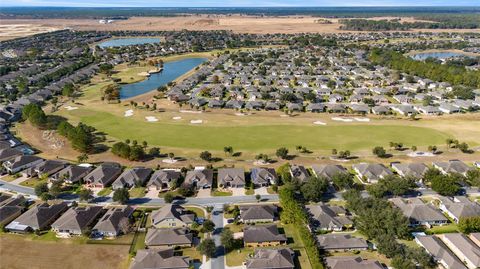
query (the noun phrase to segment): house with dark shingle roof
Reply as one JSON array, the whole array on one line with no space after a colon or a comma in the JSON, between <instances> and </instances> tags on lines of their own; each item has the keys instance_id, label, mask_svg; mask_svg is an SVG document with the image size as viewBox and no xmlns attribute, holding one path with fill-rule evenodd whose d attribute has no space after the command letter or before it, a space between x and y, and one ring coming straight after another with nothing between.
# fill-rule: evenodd
<instances>
[{"instance_id":1,"label":"house with dark shingle roof","mask_svg":"<svg viewBox=\"0 0 480 269\"><path fill-rule=\"evenodd\" d=\"M389 169L382 164L378 164L372 163L374 164L366 163L358 163L360 164L356 164L352 165L353 170L356 172L358 178L363 181L367 181L369 183L377 183L379 179L380 179L393 174Z\"/></svg>"},{"instance_id":2,"label":"house with dark shingle roof","mask_svg":"<svg viewBox=\"0 0 480 269\"><path fill-rule=\"evenodd\" d=\"M71 208L68 210L58 219L51 225L53 231L62 236L81 235L92 227L94 223L104 212L102 206L90 206L88 207L79 207Z\"/></svg>"},{"instance_id":3,"label":"house with dark shingle roof","mask_svg":"<svg viewBox=\"0 0 480 269\"><path fill-rule=\"evenodd\" d=\"M278 178L274 168L266 168L256 167L251 169L250 178L255 187L262 187L277 184Z\"/></svg>"},{"instance_id":4,"label":"house with dark shingle roof","mask_svg":"<svg viewBox=\"0 0 480 269\"><path fill-rule=\"evenodd\" d=\"M325 259L326 267L328 269L384 269L384 268L379 261L363 259L362 257L358 256L332 256Z\"/></svg>"},{"instance_id":5,"label":"house with dark shingle roof","mask_svg":"<svg viewBox=\"0 0 480 269\"><path fill-rule=\"evenodd\" d=\"M288 238L284 234L280 234L276 225L272 224L270 225L249 225L244 228L243 238L245 246L250 247L259 247L276 246L286 244Z\"/></svg>"},{"instance_id":6,"label":"house with dark shingle roof","mask_svg":"<svg viewBox=\"0 0 480 269\"><path fill-rule=\"evenodd\" d=\"M152 212L151 214L152 222L152 226L159 228L184 227L188 227L193 223L195 218L195 214L190 213L186 210L182 206L174 204L168 204L161 208Z\"/></svg>"},{"instance_id":7,"label":"house with dark shingle roof","mask_svg":"<svg viewBox=\"0 0 480 269\"><path fill-rule=\"evenodd\" d=\"M438 235L441 239L459 259L465 263L469 269L476 269L480 268L480 247L475 244L465 235L461 233L445 233L447 234Z\"/></svg>"},{"instance_id":8,"label":"house with dark shingle roof","mask_svg":"<svg viewBox=\"0 0 480 269\"><path fill-rule=\"evenodd\" d=\"M183 256L175 256L173 247L166 249L159 250L155 249L144 249L138 250L135 257L130 265L130 269L186 269L190 268L191 262L190 258Z\"/></svg>"},{"instance_id":9,"label":"house with dark shingle roof","mask_svg":"<svg viewBox=\"0 0 480 269\"><path fill-rule=\"evenodd\" d=\"M323 204L318 204L308 205L305 207L308 213L310 220L311 225L317 230L328 231L340 231L353 225L352 216L348 215L346 210L342 207L338 206L331 206L321 203Z\"/></svg>"},{"instance_id":10,"label":"house with dark shingle roof","mask_svg":"<svg viewBox=\"0 0 480 269\"><path fill-rule=\"evenodd\" d=\"M15 196L16 197L0 194L0 226L3 227L15 219L22 214L22 213L26 208L27 201L23 196L19 195Z\"/></svg>"},{"instance_id":11,"label":"house with dark shingle roof","mask_svg":"<svg viewBox=\"0 0 480 269\"><path fill-rule=\"evenodd\" d=\"M417 226L421 225L425 226L440 225L447 224L448 220L441 212L432 205L423 203L419 198L406 199L398 198L393 198L389 200L404 213L403 214L409 219L411 226Z\"/></svg>"},{"instance_id":12,"label":"house with dark shingle roof","mask_svg":"<svg viewBox=\"0 0 480 269\"><path fill-rule=\"evenodd\" d=\"M169 169L166 169L162 170L158 170L154 172L149 181L147 184L147 187L149 191L153 190L162 191L166 191L172 189L176 187L179 179L181 178L181 174L180 171L173 170Z\"/></svg>"},{"instance_id":13,"label":"house with dark shingle roof","mask_svg":"<svg viewBox=\"0 0 480 269\"><path fill-rule=\"evenodd\" d=\"M326 251L341 251L362 250L368 250L368 244L366 240L362 238L353 237L349 234L325 234L323 235L318 235L317 240L319 248Z\"/></svg>"},{"instance_id":14,"label":"house with dark shingle roof","mask_svg":"<svg viewBox=\"0 0 480 269\"><path fill-rule=\"evenodd\" d=\"M12 159L22 155L24 154L20 151L16 149L10 148L3 148L5 149L0 149L0 163L4 162L4 161Z\"/></svg>"},{"instance_id":15,"label":"house with dark shingle roof","mask_svg":"<svg viewBox=\"0 0 480 269\"><path fill-rule=\"evenodd\" d=\"M412 177L418 180L422 179L424 174L428 171L428 168L425 164L421 163L400 163L396 162L391 164L392 169L399 175L403 177Z\"/></svg>"},{"instance_id":16,"label":"house with dark shingle roof","mask_svg":"<svg viewBox=\"0 0 480 269\"><path fill-rule=\"evenodd\" d=\"M213 179L213 170L211 169L194 169L196 170L192 170L188 171L185 177L183 184L184 185L188 187L193 187L197 189L207 189L212 187Z\"/></svg>"},{"instance_id":17,"label":"house with dark shingle roof","mask_svg":"<svg viewBox=\"0 0 480 269\"><path fill-rule=\"evenodd\" d=\"M240 211L240 220L244 223L259 223L272 222L277 219L278 215L278 207L274 205L245 205L239 207Z\"/></svg>"},{"instance_id":18,"label":"house with dark shingle roof","mask_svg":"<svg viewBox=\"0 0 480 269\"><path fill-rule=\"evenodd\" d=\"M108 163L103 163L91 172L84 178L84 182L90 187L97 188L104 188L110 185L122 172L122 168L118 164Z\"/></svg>"},{"instance_id":19,"label":"house with dark shingle roof","mask_svg":"<svg viewBox=\"0 0 480 269\"><path fill-rule=\"evenodd\" d=\"M255 249L252 257L246 260L245 265L246 269L295 269L294 256L294 251L288 248L282 248L280 249Z\"/></svg>"},{"instance_id":20,"label":"house with dark shingle roof","mask_svg":"<svg viewBox=\"0 0 480 269\"><path fill-rule=\"evenodd\" d=\"M426 250L429 254L433 256L434 260L442 265L445 269L468 269L437 236L431 235L426 235L424 236L416 236L415 241Z\"/></svg>"},{"instance_id":21,"label":"house with dark shingle roof","mask_svg":"<svg viewBox=\"0 0 480 269\"><path fill-rule=\"evenodd\" d=\"M92 233L98 236L113 238L121 234L127 233L131 226L131 217L134 211L133 207L127 206L120 207L115 207L109 208L105 214L104 214L93 228Z\"/></svg>"},{"instance_id":22,"label":"house with dark shingle roof","mask_svg":"<svg viewBox=\"0 0 480 269\"><path fill-rule=\"evenodd\" d=\"M222 168L218 170L218 173L217 180L219 188L244 188L246 183L244 170L240 168Z\"/></svg>"},{"instance_id":23,"label":"house with dark shingle roof","mask_svg":"<svg viewBox=\"0 0 480 269\"><path fill-rule=\"evenodd\" d=\"M21 155L23 156L18 156L12 159L8 160L4 162L3 163L4 168L11 174L15 174L21 171L35 166L43 162L45 160L41 158L36 156L28 155Z\"/></svg>"},{"instance_id":24,"label":"house with dark shingle roof","mask_svg":"<svg viewBox=\"0 0 480 269\"><path fill-rule=\"evenodd\" d=\"M67 164L67 163L63 161L51 160L47 160L37 165L26 170L27 175L30 176L40 176L45 175L49 176L63 169Z\"/></svg>"},{"instance_id":25,"label":"house with dark shingle roof","mask_svg":"<svg viewBox=\"0 0 480 269\"><path fill-rule=\"evenodd\" d=\"M10 232L25 233L32 232L38 230L42 231L48 229L53 222L61 216L68 208L67 203L63 202L61 203L49 205L48 203L43 203L36 206L30 209L23 214L18 217L13 221L4 228Z\"/></svg>"},{"instance_id":26,"label":"house with dark shingle roof","mask_svg":"<svg viewBox=\"0 0 480 269\"><path fill-rule=\"evenodd\" d=\"M307 180L309 176L309 174L307 170L304 166L298 165L291 165L290 168L290 174L292 178L296 178L297 179L301 182L303 182Z\"/></svg>"},{"instance_id":27,"label":"house with dark shingle roof","mask_svg":"<svg viewBox=\"0 0 480 269\"><path fill-rule=\"evenodd\" d=\"M458 223L461 218L476 217L480 216L480 204L469 200L467 197L463 196L447 197L442 196L438 199L440 199L440 207L439 205L440 210L446 214L451 218L457 223Z\"/></svg>"},{"instance_id":28,"label":"house with dark shingle roof","mask_svg":"<svg viewBox=\"0 0 480 269\"><path fill-rule=\"evenodd\" d=\"M143 186L144 186L147 181L152 173L152 169L150 168L138 167L130 169L126 169L112 184L112 187L115 191L115 189L126 188L130 188L138 185Z\"/></svg>"},{"instance_id":29,"label":"house with dark shingle roof","mask_svg":"<svg viewBox=\"0 0 480 269\"><path fill-rule=\"evenodd\" d=\"M442 162L433 162L433 167L437 169L444 174L457 173L466 176L466 174L469 170L473 169L467 165L463 162L459 160L448 160L450 161Z\"/></svg>"},{"instance_id":30,"label":"house with dark shingle roof","mask_svg":"<svg viewBox=\"0 0 480 269\"><path fill-rule=\"evenodd\" d=\"M163 229L150 228L147 232L145 239L145 243L149 248L162 247L162 248L167 247L191 247L193 243L193 235L188 228L161 228Z\"/></svg>"},{"instance_id":31,"label":"house with dark shingle roof","mask_svg":"<svg viewBox=\"0 0 480 269\"><path fill-rule=\"evenodd\" d=\"M349 172L343 166L339 165L319 164L321 165L312 165L312 169L313 173L316 177L322 178L326 178L330 180L332 180L333 176L337 174L346 174Z\"/></svg>"},{"instance_id":32,"label":"house with dark shingle roof","mask_svg":"<svg viewBox=\"0 0 480 269\"><path fill-rule=\"evenodd\" d=\"M75 184L73 183L81 182L85 176L86 176L91 172L93 168L88 166L70 165L69 165L51 176L50 181L63 181L68 184Z\"/></svg>"}]
</instances>

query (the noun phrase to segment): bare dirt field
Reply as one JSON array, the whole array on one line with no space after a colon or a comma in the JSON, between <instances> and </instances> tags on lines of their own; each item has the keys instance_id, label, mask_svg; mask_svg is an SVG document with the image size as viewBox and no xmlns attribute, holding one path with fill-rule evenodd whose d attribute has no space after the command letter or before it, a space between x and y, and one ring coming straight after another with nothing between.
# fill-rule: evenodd
<instances>
[{"instance_id":1,"label":"bare dirt field","mask_svg":"<svg viewBox=\"0 0 480 269\"><path fill-rule=\"evenodd\" d=\"M72 269L79 268L98 268L109 269L126 268L127 264L128 250L129 246L92 244L80 244L65 242L57 242L39 241L18 235L11 235L5 234L0 236L0 269L20 269L24 268L39 269L45 268L54 269L59 269L68 268Z\"/></svg>"},{"instance_id":2,"label":"bare dirt field","mask_svg":"<svg viewBox=\"0 0 480 269\"><path fill-rule=\"evenodd\" d=\"M24 24L38 27L56 28L60 29L67 28L82 30L142 30L146 31L165 30L230 30L241 33L253 33L257 34L274 33L300 33L304 32L317 33L331 33L348 32L339 29L340 24L338 19L324 19L331 22L330 24L320 23L324 18L305 16L265 17L233 15L228 16L224 15L188 15L180 17L133 17L127 20L117 21L110 24L100 24L97 20L89 19L38 19L16 20L7 19L0 21L1 26ZM480 32L480 28L472 30L468 29L445 29L427 30L417 29L414 31L451 32ZM409 22L415 21L415 19L410 17L401 18L402 21ZM393 19L393 17L378 17L374 20L385 19Z\"/></svg>"},{"instance_id":3,"label":"bare dirt field","mask_svg":"<svg viewBox=\"0 0 480 269\"><path fill-rule=\"evenodd\" d=\"M0 41L12 39L42 33L54 31L61 29L56 26L48 26L36 24L26 23L27 24L21 23L15 23L13 20L13 24L4 24L3 21L0 21Z\"/></svg>"}]
</instances>

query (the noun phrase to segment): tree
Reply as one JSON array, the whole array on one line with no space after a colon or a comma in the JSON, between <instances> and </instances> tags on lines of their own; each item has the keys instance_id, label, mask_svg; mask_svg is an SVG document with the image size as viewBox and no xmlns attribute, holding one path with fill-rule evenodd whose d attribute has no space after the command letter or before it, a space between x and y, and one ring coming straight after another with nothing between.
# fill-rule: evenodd
<instances>
[{"instance_id":1,"label":"tree","mask_svg":"<svg viewBox=\"0 0 480 269\"><path fill-rule=\"evenodd\" d=\"M277 174L280 178L284 184L291 181L290 166L290 164L289 163L285 163L277 168L276 172Z\"/></svg>"},{"instance_id":2,"label":"tree","mask_svg":"<svg viewBox=\"0 0 480 269\"><path fill-rule=\"evenodd\" d=\"M214 257L214 256L216 252L216 248L215 243L213 239L207 238L209 239L205 239L198 245L197 249L201 254L206 256L206 257L210 258Z\"/></svg>"},{"instance_id":3,"label":"tree","mask_svg":"<svg viewBox=\"0 0 480 269\"><path fill-rule=\"evenodd\" d=\"M411 146L411 150L415 152L416 150L417 152L417 146Z\"/></svg>"},{"instance_id":4,"label":"tree","mask_svg":"<svg viewBox=\"0 0 480 269\"><path fill-rule=\"evenodd\" d=\"M207 233L213 232L215 228L215 223L214 225L213 221L209 220L205 220L203 224L203 231L205 232L209 232Z\"/></svg>"},{"instance_id":5,"label":"tree","mask_svg":"<svg viewBox=\"0 0 480 269\"><path fill-rule=\"evenodd\" d=\"M39 197L44 193L48 193L49 192L48 183L44 182L42 182L35 185L34 190L35 194Z\"/></svg>"},{"instance_id":6,"label":"tree","mask_svg":"<svg viewBox=\"0 0 480 269\"><path fill-rule=\"evenodd\" d=\"M233 147L229 146L225 146L223 150L224 150L225 154L229 154L231 156L233 153Z\"/></svg>"},{"instance_id":7,"label":"tree","mask_svg":"<svg viewBox=\"0 0 480 269\"><path fill-rule=\"evenodd\" d=\"M391 266L396 269L415 269L417 268L413 261L404 257L400 255L396 255L392 260Z\"/></svg>"},{"instance_id":8,"label":"tree","mask_svg":"<svg viewBox=\"0 0 480 269\"><path fill-rule=\"evenodd\" d=\"M236 245L236 241L234 238L233 233L230 229L226 228L221 232L220 238L221 236L221 243L225 248L228 251L234 249Z\"/></svg>"},{"instance_id":9,"label":"tree","mask_svg":"<svg viewBox=\"0 0 480 269\"><path fill-rule=\"evenodd\" d=\"M93 191L87 188L82 187L78 192L79 197L80 201L87 201L91 199L93 195Z\"/></svg>"},{"instance_id":10,"label":"tree","mask_svg":"<svg viewBox=\"0 0 480 269\"><path fill-rule=\"evenodd\" d=\"M472 169L472 170L467 171L466 175L466 179L469 184L473 186L480 187L480 170L476 169Z\"/></svg>"},{"instance_id":11,"label":"tree","mask_svg":"<svg viewBox=\"0 0 480 269\"><path fill-rule=\"evenodd\" d=\"M428 151L429 151L435 154L437 150L437 146L433 145L429 145L431 146L428 146Z\"/></svg>"},{"instance_id":12,"label":"tree","mask_svg":"<svg viewBox=\"0 0 480 269\"><path fill-rule=\"evenodd\" d=\"M287 159L288 158L288 154L289 152L287 148L283 147L282 147L278 149L277 148L276 155L276 156L283 159Z\"/></svg>"},{"instance_id":13,"label":"tree","mask_svg":"<svg viewBox=\"0 0 480 269\"><path fill-rule=\"evenodd\" d=\"M89 157L87 153L84 153L82 154L78 156L77 155L77 160L79 163L83 163L87 161L89 158Z\"/></svg>"},{"instance_id":14,"label":"tree","mask_svg":"<svg viewBox=\"0 0 480 269\"><path fill-rule=\"evenodd\" d=\"M205 161L210 162L212 159L212 155L211 153L207 151L204 151L200 153L200 158Z\"/></svg>"},{"instance_id":15,"label":"tree","mask_svg":"<svg viewBox=\"0 0 480 269\"><path fill-rule=\"evenodd\" d=\"M55 198L58 197L59 193L60 195L62 191L62 182L60 181L56 181L52 183L49 190L49 194L53 197Z\"/></svg>"},{"instance_id":16,"label":"tree","mask_svg":"<svg viewBox=\"0 0 480 269\"><path fill-rule=\"evenodd\" d=\"M335 156L336 154L337 156L337 150L336 149L332 149L331 154Z\"/></svg>"},{"instance_id":17,"label":"tree","mask_svg":"<svg viewBox=\"0 0 480 269\"><path fill-rule=\"evenodd\" d=\"M354 186L354 184L353 175L349 173L337 173L332 176L332 181L333 183L339 190L344 189L349 189Z\"/></svg>"},{"instance_id":18,"label":"tree","mask_svg":"<svg viewBox=\"0 0 480 269\"><path fill-rule=\"evenodd\" d=\"M121 204L125 204L130 198L129 192L127 188L121 188L114 191L113 196L112 198L114 202L117 202Z\"/></svg>"},{"instance_id":19,"label":"tree","mask_svg":"<svg viewBox=\"0 0 480 269\"><path fill-rule=\"evenodd\" d=\"M318 202L321 200L323 194L326 190L328 186L328 181L324 178L315 177L311 177L306 180L306 182L300 187L301 193L302 193L304 198L309 201Z\"/></svg>"},{"instance_id":20,"label":"tree","mask_svg":"<svg viewBox=\"0 0 480 269\"><path fill-rule=\"evenodd\" d=\"M258 203L261 199L261 195L260 194L256 194L255 197Z\"/></svg>"},{"instance_id":21,"label":"tree","mask_svg":"<svg viewBox=\"0 0 480 269\"><path fill-rule=\"evenodd\" d=\"M459 144L458 143L457 147L461 152L466 153L470 153L469 147L467 143L463 142Z\"/></svg>"},{"instance_id":22,"label":"tree","mask_svg":"<svg viewBox=\"0 0 480 269\"><path fill-rule=\"evenodd\" d=\"M458 225L459 230L463 233L470 234L468 233L480 232L480 216L474 216L472 217L460 218Z\"/></svg>"},{"instance_id":23,"label":"tree","mask_svg":"<svg viewBox=\"0 0 480 269\"><path fill-rule=\"evenodd\" d=\"M438 175L440 176L433 177L431 180L431 186L433 190L441 195L446 196L453 196L459 193L460 189L461 189L459 185L458 179L451 175Z\"/></svg>"},{"instance_id":24,"label":"tree","mask_svg":"<svg viewBox=\"0 0 480 269\"><path fill-rule=\"evenodd\" d=\"M174 198L174 197L171 193L167 192L164 197L164 199L165 203L169 204L173 202Z\"/></svg>"},{"instance_id":25,"label":"tree","mask_svg":"<svg viewBox=\"0 0 480 269\"><path fill-rule=\"evenodd\" d=\"M386 152L384 148L380 146L376 146L372 151L372 153L379 157L380 158L385 158L387 156Z\"/></svg>"}]
</instances>

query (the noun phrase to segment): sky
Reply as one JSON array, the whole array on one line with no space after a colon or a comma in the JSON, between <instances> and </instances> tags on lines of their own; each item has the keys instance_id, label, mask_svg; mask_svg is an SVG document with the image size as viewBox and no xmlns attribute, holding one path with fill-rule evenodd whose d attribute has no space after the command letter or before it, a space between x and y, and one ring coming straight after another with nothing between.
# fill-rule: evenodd
<instances>
[{"instance_id":1,"label":"sky","mask_svg":"<svg viewBox=\"0 0 480 269\"><path fill-rule=\"evenodd\" d=\"M97 0L99 1L91 0L0 0L0 6L54 6L77 7L245 7L292 6L480 6L480 0L344 0L340 1L336 0Z\"/></svg>"}]
</instances>

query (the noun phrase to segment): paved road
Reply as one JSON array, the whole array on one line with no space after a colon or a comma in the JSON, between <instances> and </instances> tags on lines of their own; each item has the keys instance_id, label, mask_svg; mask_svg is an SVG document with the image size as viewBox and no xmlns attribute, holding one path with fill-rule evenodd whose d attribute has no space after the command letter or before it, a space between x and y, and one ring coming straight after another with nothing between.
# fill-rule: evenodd
<instances>
[{"instance_id":1,"label":"paved road","mask_svg":"<svg viewBox=\"0 0 480 269\"><path fill-rule=\"evenodd\" d=\"M212 238L214 239L217 249L216 257L211 259L211 269L225 269L225 253L224 248L221 244L220 234L223 229L224 225L224 221L223 220L224 216L223 211L223 204L215 204L211 215L211 219L215 225L215 230L213 233Z\"/></svg>"}]
</instances>

